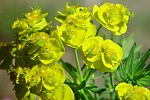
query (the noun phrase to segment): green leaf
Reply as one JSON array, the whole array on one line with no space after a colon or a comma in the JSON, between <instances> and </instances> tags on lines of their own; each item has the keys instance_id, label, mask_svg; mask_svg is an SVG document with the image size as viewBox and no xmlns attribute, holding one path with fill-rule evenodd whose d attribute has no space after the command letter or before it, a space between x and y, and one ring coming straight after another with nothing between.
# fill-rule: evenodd
<instances>
[{"instance_id":1,"label":"green leaf","mask_svg":"<svg viewBox=\"0 0 150 100\"><path fill-rule=\"evenodd\" d=\"M105 91L106 91L106 88L98 88L98 87L94 85L89 85L91 86L86 86L86 88L95 93L99 93L100 94Z\"/></svg>"},{"instance_id":2,"label":"green leaf","mask_svg":"<svg viewBox=\"0 0 150 100\"><path fill-rule=\"evenodd\" d=\"M85 72L83 76L83 79L86 81L89 79L93 72L94 74L96 71L96 69L90 68L88 68Z\"/></svg>"},{"instance_id":3,"label":"green leaf","mask_svg":"<svg viewBox=\"0 0 150 100\"><path fill-rule=\"evenodd\" d=\"M134 73L141 72L141 71L144 67L146 63L146 62L148 59L150 55L150 50L149 48L141 59L137 64L134 70Z\"/></svg>"},{"instance_id":4,"label":"green leaf","mask_svg":"<svg viewBox=\"0 0 150 100\"><path fill-rule=\"evenodd\" d=\"M105 91L107 90L104 88L99 89L101 88L94 88L90 91L92 91L96 93L100 94Z\"/></svg>"},{"instance_id":5,"label":"green leaf","mask_svg":"<svg viewBox=\"0 0 150 100\"><path fill-rule=\"evenodd\" d=\"M135 42L134 39L134 35L132 34L126 38L123 39L121 44L122 46L122 47L124 54L123 59L126 59L128 57L131 50Z\"/></svg>"},{"instance_id":6,"label":"green leaf","mask_svg":"<svg viewBox=\"0 0 150 100\"><path fill-rule=\"evenodd\" d=\"M77 71L71 64L66 62L66 64L61 58L60 61L62 64L64 68L74 80L75 79L78 77Z\"/></svg>"},{"instance_id":7,"label":"green leaf","mask_svg":"<svg viewBox=\"0 0 150 100\"><path fill-rule=\"evenodd\" d=\"M138 80L137 79L137 84L143 86L150 86L150 75L148 76L148 75L141 78Z\"/></svg>"},{"instance_id":8,"label":"green leaf","mask_svg":"<svg viewBox=\"0 0 150 100\"><path fill-rule=\"evenodd\" d=\"M120 66L117 70L116 73L118 81L133 80L133 70L134 70L133 66L135 65L134 62L135 58L134 60L135 56L135 52L136 44L134 44L131 49L127 58L123 60L122 64Z\"/></svg>"},{"instance_id":9,"label":"green leaf","mask_svg":"<svg viewBox=\"0 0 150 100\"><path fill-rule=\"evenodd\" d=\"M85 88L83 89L89 100L95 100L93 94L92 96L93 93L89 90Z\"/></svg>"},{"instance_id":10,"label":"green leaf","mask_svg":"<svg viewBox=\"0 0 150 100\"><path fill-rule=\"evenodd\" d=\"M76 83L72 82L68 79L65 80L65 84L66 84L74 90L78 85Z\"/></svg>"}]
</instances>

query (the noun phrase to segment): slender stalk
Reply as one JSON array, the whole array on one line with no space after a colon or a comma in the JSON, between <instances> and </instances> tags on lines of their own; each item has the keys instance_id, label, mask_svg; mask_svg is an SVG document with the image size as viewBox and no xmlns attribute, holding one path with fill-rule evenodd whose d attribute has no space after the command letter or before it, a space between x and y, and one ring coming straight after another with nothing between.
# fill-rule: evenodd
<instances>
[{"instance_id":1,"label":"slender stalk","mask_svg":"<svg viewBox=\"0 0 150 100\"><path fill-rule=\"evenodd\" d=\"M77 51L77 49L74 49L75 60L77 68L78 74L79 72L79 77L81 83L83 80L83 78L81 70L79 61Z\"/></svg>"},{"instance_id":2,"label":"slender stalk","mask_svg":"<svg viewBox=\"0 0 150 100\"><path fill-rule=\"evenodd\" d=\"M96 35L97 36L102 26L101 24L100 24L97 30Z\"/></svg>"},{"instance_id":3,"label":"slender stalk","mask_svg":"<svg viewBox=\"0 0 150 100\"><path fill-rule=\"evenodd\" d=\"M114 79L113 75L112 71L111 73L110 71L110 79L111 87L114 88L114 82L113 77Z\"/></svg>"},{"instance_id":4,"label":"slender stalk","mask_svg":"<svg viewBox=\"0 0 150 100\"><path fill-rule=\"evenodd\" d=\"M110 84L112 92L111 90L110 92L110 96L111 100L115 99L114 98L114 94L115 90L114 86L115 88L114 81L114 76L112 72L110 72Z\"/></svg>"}]
</instances>

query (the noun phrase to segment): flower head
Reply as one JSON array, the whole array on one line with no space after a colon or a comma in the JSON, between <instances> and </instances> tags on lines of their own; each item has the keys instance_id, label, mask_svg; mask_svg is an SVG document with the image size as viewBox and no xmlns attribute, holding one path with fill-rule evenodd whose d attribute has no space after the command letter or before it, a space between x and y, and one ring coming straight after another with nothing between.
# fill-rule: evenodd
<instances>
[{"instance_id":1,"label":"flower head","mask_svg":"<svg viewBox=\"0 0 150 100\"><path fill-rule=\"evenodd\" d=\"M62 56L64 53L64 48L61 42L57 37L56 35L55 37L55 33L53 33L49 36L47 33L43 32L39 32L32 34L30 38L30 44L28 48L29 48L28 51L28 53L31 57L31 59L36 60L37 57L41 63L42 62L44 64L53 64L57 62Z\"/></svg>"},{"instance_id":2,"label":"flower head","mask_svg":"<svg viewBox=\"0 0 150 100\"><path fill-rule=\"evenodd\" d=\"M25 14L25 18L21 19L19 19L13 23L12 28L17 30L19 33L20 34L26 33L26 32L28 33L30 31L37 31L41 30L50 24L46 21L45 17L49 14L46 13L42 14L40 9L33 9L32 11Z\"/></svg>"},{"instance_id":3,"label":"flower head","mask_svg":"<svg viewBox=\"0 0 150 100\"><path fill-rule=\"evenodd\" d=\"M95 25L91 23L91 18L92 18L90 14L89 9L88 9L84 7L72 6L74 7L68 7L66 8L67 14L63 14L65 17L66 18L62 17L57 17L55 18L62 23L62 25L58 27L57 26L58 34L58 35L65 44L71 47L75 48L79 48L85 39L91 36L94 36L96 33L96 27ZM62 15L62 12L61 14L60 16Z\"/></svg>"},{"instance_id":4,"label":"flower head","mask_svg":"<svg viewBox=\"0 0 150 100\"><path fill-rule=\"evenodd\" d=\"M121 100L149 100L150 98L150 90L144 87L136 86L138 85L132 86L132 84L128 84L123 82L121 83L119 83L116 87L115 89L120 99Z\"/></svg>"},{"instance_id":5,"label":"flower head","mask_svg":"<svg viewBox=\"0 0 150 100\"><path fill-rule=\"evenodd\" d=\"M37 65L32 67L31 69L26 67L23 68L19 67L15 69L15 74L17 75L16 82L17 84L24 85L28 86L29 88L33 88L32 87L42 83L42 85L45 89L50 90L52 90L59 87L64 83L65 79L65 75L64 70L60 65L56 64L52 66L44 65Z\"/></svg>"},{"instance_id":6,"label":"flower head","mask_svg":"<svg viewBox=\"0 0 150 100\"><path fill-rule=\"evenodd\" d=\"M120 64L123 56L123 50L119 45L115 43L111 40L108 40L108 39L104 41L102 45L101 60L99 63L102 63L100 64L104 66L98 67L99 70L104 71L111 71L111 72L117 69L117 68Z\"/></svg>"},{"instance_id":7,"label":"flower head","mask_svg":"<svg viewBox=\"0 0 150 100\"><path fill-rule=\"evenodd\" d=\"M43 99L46 100L74 100L74 94L70 87L66 84L64 84L58 88L54 90L50 91L47 90L43 92L39 95L42 99L43 100Z\"/></svg>"},{"instance_id":8,"label":"flower head","mask_svg":"<svg viewBox=\"0 0 150 100\"><path fill-rule=\"evenodd\" d=\"M96 37L91 37L85 40L82 45L82 56L85 63L90 67L94 68L96 66L92 65L101 58L101 51L103 40L104 39L98 36Z\"/></svg>"},{"instance_id":9,"label":"flower head","mask_svg":"<svg viewBox=\"0 0 150 100\"><path fill-rule=\"evenodd\" d=\"M116 87L115 90L117 93L120 99L122 98L120 97L123 97L131 93L129 92L132 92L133 88L132 84L128 84L124 82L121 82L123 83L119 83Z\"/></svg>"},{"instance_id":10,"label":"flower head","mask_svg":"<svg viewBox=\"0 0 150 100\"><path fill-rule=\"evenodd\" d=\"M129 17L131 14L126 7L120 4L106 3L103 4L103 5L99 7L96 4L93 9L93 14L96 19L106 28L116 35L120 35L125 33L127 29L127 25L129 18Z\"/></svg>"},{"instance_id":11,"label":"flower head","mask_svg":"<svg viewBox=\"0 0 150 100\"><path fill-rule=\"evenodd\" d=\"M93 68L93 67L101 71L107 72L111 72L115 70L120 64L122 59L123 53L123 51L121 47L112 41L110 40L104 40L100 37L96 36L98 37L91 37L87 39L87 40L83 42L82 46L82 50L83 54L82 52L84 62L88 65L88 66Z\"/></svg>"}]
</instances>

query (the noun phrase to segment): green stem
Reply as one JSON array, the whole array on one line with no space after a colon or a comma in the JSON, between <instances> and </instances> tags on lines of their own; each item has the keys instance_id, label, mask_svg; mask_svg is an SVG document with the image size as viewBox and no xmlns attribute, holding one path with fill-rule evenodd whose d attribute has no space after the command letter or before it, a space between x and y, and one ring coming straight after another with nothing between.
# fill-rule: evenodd
<instances>
[{"instance_id":1,"label":"green stem","mask_svg":"<svg viewBox=\"0 0 150 100\"><path fill-rule=\"evenodd\" d=\"M114 76L112 72L110 72L110 84L111 88L110 95L111 100L115 99L114 98L115 87L114 82Z\"/></svg>"},{"instance_id":2,"label":"green stem","mask_svg":"<svg viewBox=\"0 0 150 100\"><path fill-rule=\"evenodd\" d=\"M83 80L83 78L81 70L79 61L78 56L77 49L74 49L75 60L77 68L78 74L79 72L79 77L81 83Z\"/></svg>"},{"instance_id":3,"label":"green stem","mask_svg":"<svg viewBox=\"0 0 150 100\"><path fill-rule=\"evenodd\" d=\"M110 79L111 87L114 88L114 85L113 74L114 73L110 72Z\"/></svg>"},{"instance_id":4,"label":"green stem","mask_svg":"<svg viewBox=\"0 0 150 100\"><path fill-rule=\"evenodd\" d=\"M97 36L102 26L101 24L100 24L97 30L96 35Z\"/></svg>"}]
</instances>

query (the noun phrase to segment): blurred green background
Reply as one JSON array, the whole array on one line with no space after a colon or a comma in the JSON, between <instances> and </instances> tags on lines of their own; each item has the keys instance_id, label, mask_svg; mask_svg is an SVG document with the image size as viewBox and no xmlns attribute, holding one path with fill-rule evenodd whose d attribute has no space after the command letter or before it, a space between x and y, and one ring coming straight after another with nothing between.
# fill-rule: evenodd
<instances>
[{"instance_id":1,"label":"blurred green background","mask_svg":"<svg viewBox=\"0 0 150 100\"><path fill-rule=\"evenodd\" d=\"M19 18L23 17L24 13L28 11L32 8L37 7L41 8L43 12L48 12L49 14L47 18L49 21L53 21L53 25L56 25L57 23L54 19L54 18L57 14L57 11L63 11L65 3L68 2L69 2L70 6L72 4L79 3L80 6L88 6L92 8L93 5L95 4L100 5L104 2L109 1L113 1L113 0L1 0L0 3L0 41L2 41L6 42L14 39L16 35L15 32L16 31L11 30L11 24L18 18ZM122 4L126 6L132 11L135 13L134 17L129 19L127 35L131 34L131 33L135 34L135 38L137 42L137 44L143 45L143 51L147 50L150 46L150 40L149 42L150 36L150 0L114 0L116 2L122 3ZM12 82L9 80L9 76L7 75L6 71L2 70L0 70L0 99L8 96L13 98L13 100L16 100L14 93L13 88ZM70 61L73 59L71 58L67 58L67 55L66 58Z\"/></svg>"}]
</instances>

